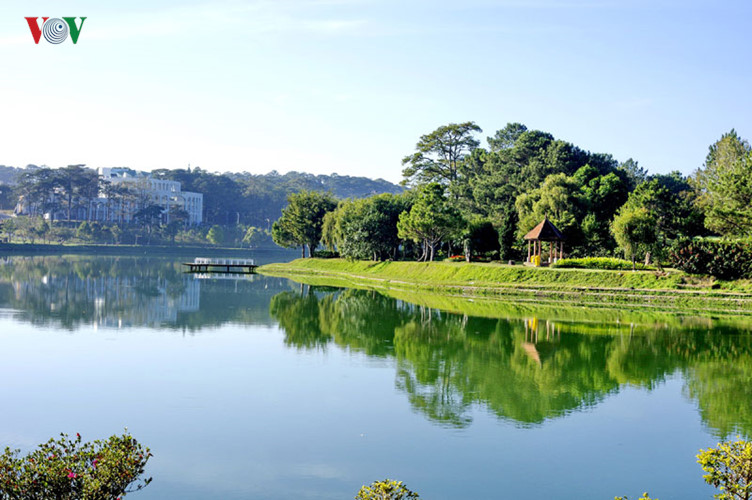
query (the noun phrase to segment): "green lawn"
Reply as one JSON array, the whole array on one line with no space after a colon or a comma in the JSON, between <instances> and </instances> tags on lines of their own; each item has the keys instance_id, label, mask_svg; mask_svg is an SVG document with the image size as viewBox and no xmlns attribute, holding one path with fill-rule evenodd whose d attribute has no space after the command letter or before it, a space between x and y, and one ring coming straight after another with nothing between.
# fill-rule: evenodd
<instances>
[{"instance_id":1,"label":"green lawn","mask_svg":"<svg viewBox=\"0 0 752 500\"><path fill-rule=\"evenodd\" d=\"M639 306L658 310L696 311L752 314L752 286L747 282L717 283L710 279L690 276L678 270L654 271L612 271L604 270L536 268L518 265L512 266L496 263L432 262L434 263L349 261L341 259L299 259L289 263L263 265L257 270L263 274L289 277L303 283L388 290L390 295L405 293L419 298L417 292L451 296L471 296L533 302L537 304L601 307Z\"/></svg>"}]
</instances>

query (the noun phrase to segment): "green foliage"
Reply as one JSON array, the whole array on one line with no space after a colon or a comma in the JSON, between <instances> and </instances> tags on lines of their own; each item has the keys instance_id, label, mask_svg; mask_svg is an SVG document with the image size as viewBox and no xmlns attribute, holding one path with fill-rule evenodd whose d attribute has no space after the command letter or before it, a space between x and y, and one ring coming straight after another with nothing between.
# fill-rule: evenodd
<instances>
[{"instance_id":1,"label":"green foliage","mask_svg":"<svg viewBox=\"0 0 752 500\"><path fill-rule=\"evenodd\" d=\"M698 204L705 210L706 216L705 222L708 228L725 236L752 236L752 148L747 141L740 138L733 129L728 133L723 135L721 139L711 146L704 166L695 173L694 181L700 194Z\"/></svg>"},{"instance_id":2,"label":"green foliage","mask_svg":"<svg viewBox=\"0 0 752 500\"><path fill-rule=\"evenodd\" d=\"M611 231L617 243L631 260L633 264L633 269L636 268L635 260L638 253L643 253L648 252L655 248L657 242L656 223L654 216L644 208L636 208L626 205L621 208L611 224Z\"/></svg>"},{"instance_id":3,"label":"green foliage","mask_svg":"<svg viewBox=\"0 0 752 500\"><path fill-rule=\"evenodd\" d=\"M639 185L629 196L627 203L630 207L646 209L656 220L656 230L658 239L665 242L672 242L679 238L704 234L704 216L697 207L695 202L696 194L688 181L681 173L674 171L669 174L652 176L647 180Z\"/></svg>"},{"instance_id":4,"label":"green foliage","mask_svg":"<svg viewBox=\"0 0 752 500\"><path fill-rule=\"evenodd\" d=\"M387 479L381 481L375 481L369 486L362 486L355 498L357 500L403 500L418 499L420 495L408 489L401 481L395 481Z\"/></svg>"},{"instance_id":5,"label":"green foliage","mask_svg":"<svg viewBox=\"0 0 752 500\"><path fill-rule=\"evenodd\" d=\"M707 483L720 489L721 493L713 496L720 500L752 500L752 443L739 439L736 441L719 443L716 448L701 449L697 456L698 462L706 473L703 477Z\"/></svg>"},{"instance_id":6,"label":"green foliage","mask_svg":"<svg viewBox=\"0 0 752 500\"><path fill-rule=\"evenodd\" d=\"M647 492L644 492L642 496L637 499L638 500L660 500L658 499L652 499L649 497ZM626 496L622 497L615 497L615 499L613 500L628 500L628 497Z\"/></svg>"},{"instance_id":7,"label":"green foliage","mask_svg":"<svg viewBox=\"0 0 752 500\"><path fill-rule=\"evenodd\" d=\"M459 175L459 169L462 162L468 154L478 147L479 141L472 135L483 131L473 122L465 122L458 124L452 123L438 128L432 132L421 137L416 146L416 152L402 159L402 163L405 167L403 171L404 183L417 184L436 182L446 184L456 181Z\"/></svg>"},{"instance_id":8,"label":"green foliage","mask_svg":"<svg viewBox=\"0 0 752 500\"><path fill-rule=\"evenodd\" d=\"M272 238L277 245L289 248L301 246L304 257L306 246L309 250L309 256L315 250L321 240L323 224L325 215L336 208L337 204L331 194L305 190L288 196L288 206L283 210L281 218L275 222L272 228Z\"/></svg>"},{"instance_id":9,"label":"green foliage","mask_svg":"<svg viewBox=\"0 0 752 500\"><path fill-rule=\"evenodd\" d=\"M82 442L79 434L73 440L63 433L58 440L52 439L25 456L19 456L19 450L6 449L0 457L0 500L22 499L27 500L42 500L49 499L74 500L78 499L103 500L121 498L128 492L140 490L151 482L151 478L139 482L139 478L143 473L147 462L152 454L127 433L121 436L113 436L104 441Z\"/></svg>"},{"instance_id":10,"label":"green foliage","mask_svg":"<svg viewBox=\"0 0 752 500\"><path fill-rule=\"evenodd\" d=\"M496 132L493 137L488 137L487 141L492 152L494 152L513 148L517 140L522 134L528 130L524 124L518 123L508 123L504 128L497 131Z\"/></svg>"},{"instance_id":11,"label":"green foliage","mask_svg":"<svg viewBox=\"0 0 752 500\"><path fill-rule=\"evenodd\" d=\"M494 229L493 224L488 220L476 217L467 222L465 229L460 235L458 243L463 249L467 261L477 260L481 257L491 256L498 258L500 248L498 232ZM454 260L452 256L449 260Z\"/></svg>"},{"instance_id":12,"label":"green foliage","mask_svg":"<svg viewBox=\"0 0 752 500\"><path fill-rule=\"evenodd\" d=\"M209 242L214 245L218 246L224 243L225 237L223 228L217 225L213 225L209 230L206 237Z\"/></svg>"},{"instance_id":13,"label":"green foliage","mask_svg":"<svg viewBox=\"0 0 752 500\"><path fill-rule=\"evenodd\" d=\"M93 231L90 223L84 220L78 227L76 231L76 236L79 240L86 241L92 237Z\"/></svg>"},{"instance_id":14,"label":"green foliage","mask_svg":"<svg viewBox=\"0 0 752 500\"><path fill-rule=\"evenodd\" d=\"M579 222L584 214L585 200L578 180L563 173L559 173L548 176L540 187L529 192L523 193L516 199L515 205L518 213L519 223L518 237L522 237L547 216L565 236L569 242L578 239L579 231Z\"/></svg>"},{"instance_id":15,"label":"green foliage","mask_svg":"<svg viewBox=\"0 0 752 500\"><path fill-rule=\"evenodd\" d=\"M634 190L637 186L646 181L648 176L648 171L644 168L639 166L638 162L631 158L630 158L619 165L618 170L624 173L627 184L630 191Z\"/></svg>"},{"instance_id":16,"label":"green foliage","mask_svg":"<svg viewBox=\"0 0 752 500\"><path fill-rule=\"evenodd\" d=\"M250 248L257 248L260 246L268 245L273 243L271 232L261 228L253 226L251 226L246 229L241 242L246 243Z\"/></svg>"},{"instance_id":17,"label":"green foliage","mask_svg":"<svg viewBox=\"0 0 752 500\"><path fill-rule=\"evenodd\" d=\"M445 190L443 186L437 183L429 183L418 188L415 200L410 210L401 213L397 225L399 238L408 239L422 243L423 251L419 259L433 261L436 247L440 242L455 238L465 224L459 211L448 203L444 195Z\"/></svg>"},{"instance_id":18,"label":"green foliage","mask_svg":"<svg viewBox=\"0 0 752 500\"><path fill-rule=\"evenodd\" d=\"M313 254L314 259L315 258L323 258L325 259L336 258L340 257L339 253L335 251L325 250L316 250Z\"/></svg>"},{"instance_id":19,"label":"green foliage","mask_svg":"<svg viewBox=\"0 0 752 500\"><path fill-rule=\"evenodd\" d=\"M752 244L748 241L735 241L702 239L690 240L686 239L677 243L671 253L671 259L676 267L688 273L710 275L720 279L729 280L748 278L752 278Z\"/></svg>"},{"instance_id":20,"label":"green foliage","mask_svg":"<svg viewBox=\"0 0 752 500\"><path fill-rule=\"evenodd\" d=\"M397 229L399 215L410 208L410 200L404 195L383 194L364 199L342 201L335 210L326 214L323 225L322 240L331 249L336 248L340 255L346 258L380 260L386 258L396 258L400 242Z\"/></svg>"},{"instance_id":21,"label":"green foliage","mask_svg":"<svg viewBox=\"0 0 752 500\"><path fill-rule=\"evenodd\" d=\"M621 259L602 257L591 257L589 258L569 258L561 259L551 265L552 268L571 268L594 269L617 270L629 270L633 268L632 262ZM635 268L642 270L650 269L649 267L638 263Z\"/></svg>"}]
</instances>

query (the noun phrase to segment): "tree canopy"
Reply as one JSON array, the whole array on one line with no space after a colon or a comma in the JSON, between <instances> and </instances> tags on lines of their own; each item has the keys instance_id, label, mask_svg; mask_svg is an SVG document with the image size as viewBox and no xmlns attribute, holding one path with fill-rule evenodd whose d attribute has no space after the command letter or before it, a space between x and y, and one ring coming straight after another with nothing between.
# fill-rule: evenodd
<instances>
[{"instance_id":1,"label":"tree canopy","mask_svg":"<svg viewBox=\"0 0 752 500\"><path fill-rule=\"evenodd\" d=\"M284 247L301 247L303 257L305 257L305 249L308 248L308 253L310 257L321 240L324 215L336 208L337 203L330 194L306 190L288 195L288 204L283 211L280 219L276 221L272 227L272 236L275 243Z\"/></svg>"}]
</instances>

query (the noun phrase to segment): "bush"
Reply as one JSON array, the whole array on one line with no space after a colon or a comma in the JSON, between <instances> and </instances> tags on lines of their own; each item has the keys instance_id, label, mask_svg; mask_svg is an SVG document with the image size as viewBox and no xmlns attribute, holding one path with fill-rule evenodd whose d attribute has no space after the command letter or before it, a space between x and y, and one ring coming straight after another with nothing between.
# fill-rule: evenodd
<instances>
[{"instance_id":1,"label":"bush","mask_svg":"<svg viewBox=\"0 0 752 500\"><path fill-rule=\"evenodd\" d=\"M558 268L574 268L593 269L616 270L632 270L632 262L621 259L605 257L589 257L587 258L569 258L561 259L551 265L551 267ZM644 264L636 263L637 270L650 270L654 268L646 266Z\"/></svg>"},{"instance_id":2,"label":"bush","mask_svg":"<svg viewBox=\"0 0 752 500\"><path fill-rule=\"evenodd\" d=\"M82 442L79 433L74 440L64 434L57 440L51 439L26 456L19 457L19 450L6 449L0 457L0 499L44 499L53 498L61 500L86 499L108 500L123 497L128 492L140 490L151 482L151 478L137 482L151 456L149 449L142 446L127 433L121 436L113 436L104 441Z\"/></svg>"},{"instance_id":3,"label":"bush","mask_svg":"<svg viewBox=\"0 0 752 500\"><path fill-rule=\"evenodd\" d=\"M452 262L463 262L466 260L464 255L452 255L454 256L450 256L447 260L451 261Z\"/></svg>"},{"instance_id":4,"label":"bush","mask_svg":"<svg viewBox=\"0 0 752 500\"><path fill-rule=\"evenodd\" d=\"M675 267L691 274L697 274L710 275L719 279L730 280L752 277L752 245L746 241L708 240L684 240L677 243L671 253L671 258Z\"/></svg>"},{"instance_id":5,"label":"bush","mask_svg":"<svg viewBox=\"0 0 752 500\"><path fill-rule=\"evenodd\" d=\"M317 250L313 252L313 257L318 258L328 259L331 258L338 258L340 257L339 253L335 251L325 250Z\"/></svg>"},{"instance_id":6,"label":"bush","mask_svg":"<svg viewBox=\"0 0 752 500\"><path fill-rule=\"evenodd\" d=\"M369 486L362 486L355 498L357 500L408 500L419 499L419 495L405 487L401 481L394 481L387 479L381 481L375 481Z\"/></svg>"},{"instance_id":7,"label":"bush","mask_svg":"<svg viewBox=\"0 0 752 500\"><path fill-rule=\"evenodd\" d=\"M706 450L699 449L698 462L706 473L703 477L707 483L719 488L721 493L714 496L720 500L747 500L752 498L752 442L737 440L738 441L719 443L716 448L710 448Z\"/></svg>"}]
</instances>

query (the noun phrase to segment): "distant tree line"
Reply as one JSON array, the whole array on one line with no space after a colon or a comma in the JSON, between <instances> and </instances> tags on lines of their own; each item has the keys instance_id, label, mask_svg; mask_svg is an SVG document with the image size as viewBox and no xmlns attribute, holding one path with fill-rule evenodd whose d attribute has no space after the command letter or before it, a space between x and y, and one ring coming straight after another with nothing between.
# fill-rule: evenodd
<instances>
[{"instance_id":1,"label":"distant tree line","mask_svg":"<svg viewBox=\"0 0 752 500\"><path fill-rule=\"evenodd\" d=\"M162 169L151 172L154 178L181 182L181 190L203 193L203 224L198 227L187 227L186 214L141 200L137 191L124 184L112 183L99 177L95 170L77 164L58 169L30 165L23 169L0 166L0 210L12 211L22 197L30 218L18 217L3 223L4 238L24 242L135 243L203 243L232 246L257 246L272 245L271 226L281 215L289 194L304 190L325 191L338 198L356 198L385 192L398 193L405 189L386 181L339 175L316 175L292 172L283 175L276 172L260 175L245 173L221 174L211 173L200 168ZM114 223L95 222L85 209L86 204L101 192L114 207L124 207L132 203L139 207L132 220L125 222L123 213Z\"/></svg>"},{"instance_id":2,"label":"distant tree line","mask_svg":"<svg viewBox=\"0 0 752 500\"><path fill-rule=\"evenodd\" d=\"M488 148L481 148L477 135L483 131L473 122L445 125L419 138L415 151L403 159L403 184L410 189L403 193L337 201L332 197L311 193L289 196L288 205L273 231L274 241L283 246L305 246L313 250L321 242L345 258L378 260L404 258L427 260L458 254L467 259L478 258L522 259L525 247L523 236L546 217L564 233L568 256L619 256L651 259L659 263L669 258L680 243L698 237L749 238L752 234L752 155L749 144L732 130L711 146L704 165L688 177L678 171L651 175L632 158L621 163L608 154L589 152L545 132L528 129L524 124L510 123L487 138ZM322 203L331 208L322 212Z\"/></svg>"}]
</instances>

